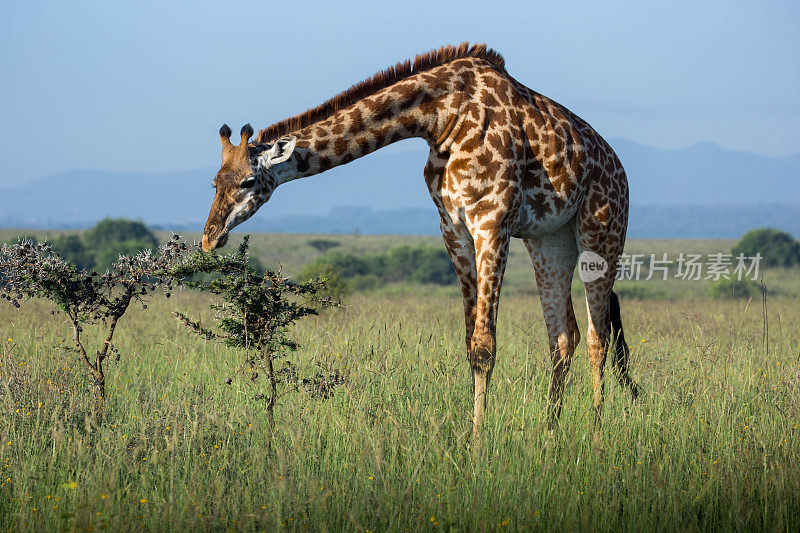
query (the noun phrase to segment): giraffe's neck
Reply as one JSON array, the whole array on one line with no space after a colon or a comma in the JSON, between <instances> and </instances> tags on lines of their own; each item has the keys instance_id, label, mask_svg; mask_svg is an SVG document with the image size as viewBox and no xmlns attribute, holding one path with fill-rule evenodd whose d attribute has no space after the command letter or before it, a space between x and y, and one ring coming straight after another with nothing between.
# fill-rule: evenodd
<instances>
[{"instance_id":1,"label":"giraffe's neck","mask_svg":"<svg viewBox=\"0 0 800 533\"><path fill-rule=\"evenodd\" d=\"M337 166L347 163L397 141L418 136L435 145L453 126L452 112L448 112L460 96L449 88L453 85L442 80L435 89L423 83L420 76L413 77L379 91L342 110L336 112L328 118L292 133L298 139L291 160L293 168L280 179L280 183L317 174Z\"/></svg>"}]
</instances>

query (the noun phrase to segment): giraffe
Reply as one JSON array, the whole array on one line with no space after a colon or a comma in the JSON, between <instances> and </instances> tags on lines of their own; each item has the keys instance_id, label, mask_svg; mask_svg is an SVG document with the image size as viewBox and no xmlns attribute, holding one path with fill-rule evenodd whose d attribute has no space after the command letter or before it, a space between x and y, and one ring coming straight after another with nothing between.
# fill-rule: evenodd
<instances>
[{"instance_id":1,"label":"giraffe","mask_svg":"<svg viewBox=\"0 0 800 533\"><path fill-rule=\"evenodd\" d=\"M618 336L612 362L618 378L636 398L637 386L628 373L628 348L622 335L619 304L612 290L619 256L624 246L628 213L628 187L625 171L613 150L591 126L560 104L524 86L507 73L503 57L484 44L446 46L388 68L318 106L260 131L252 143L253 128L248 124L241 129L239 146L230 143L231 129L225 124L220 130L223 163L213 182L216 191L201 241L205 251L225 245L230 230L253 215L281 183L325 172L402 139L421 137L431 148L422 174L440 215L441 232L463 294L467 356L472 372L474 404L472 423L473 436L479 434L486 409L488 389L496 359L496 326L499 298L511 237L522 239L532 260L546 326L553 369L549 393L549 421L555 426L561 410L565 377L580 337L572 305L571 286L579 251L592 251L608 265L602 277L585 283L588 323L587 344L592 376L595 429L600 425L604 387L604 367L613 329Z\"/></svg>"}]
</instances>

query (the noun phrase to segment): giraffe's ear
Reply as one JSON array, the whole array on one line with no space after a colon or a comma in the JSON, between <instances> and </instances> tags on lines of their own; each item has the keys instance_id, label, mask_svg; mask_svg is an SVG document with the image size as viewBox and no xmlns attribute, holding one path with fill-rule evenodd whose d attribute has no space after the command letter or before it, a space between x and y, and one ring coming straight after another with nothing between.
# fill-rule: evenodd
<instances>
[{"instance_id":1,"label":"giraffe's ear","mask_svg":"<svg viewBox=\"0 0 800 533\"><path fill-rule=\"evenodd\" d=\"M289 137L287 138L282 138L277 140L265 153L266 159L270 166L283 162L289 159L294 150L297 141L296 137Z\"/></svg>"}]
</instances>

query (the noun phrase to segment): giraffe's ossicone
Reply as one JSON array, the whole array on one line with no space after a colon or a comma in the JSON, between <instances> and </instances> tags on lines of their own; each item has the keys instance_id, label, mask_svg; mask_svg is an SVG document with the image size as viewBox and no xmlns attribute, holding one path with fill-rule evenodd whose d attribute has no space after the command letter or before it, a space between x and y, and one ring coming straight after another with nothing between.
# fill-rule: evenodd
<instances>
[{"instance_id":1,"label":"giraffe's ossicone","mask_svg":"<svg viewBox=\"0 0 800 533\"><path fill-rule=\"evenodd\" d=\"M557 420L561 405L564 379L580 337L571 301L571 284L579 252L590 251L604 259L609 267L601 277L585 283L588 315L587 341L594 383L595 420L599 422L603 397L603 368L613 329L618 335L613 361L619 377L636 395L636 386L627 374L628 351L621 332L618 302L612 292L619 256L623 251L628 215L628 182L617 155L592 127L561 105L521 84L506 72L503 57L485 46L462 44L456 47L444 47L391 67L314 108L260 131L254 142L249 142L254 130L248 125L242 128L239 146L230 143L231 129L222 126L222 166L214 181L216 192L202 239L205 251L224 245L230 230L253 215L270 197L276 187L294 179L310 176L349 162L403 138L422 137L431 149L423 172L430 194L440 213L442 235L461 285L464 302L468 359L473 370L474 398L473 432L479 432L496 355L495 330L500 291L511 237L522 238L531 255L546 324L554 370L550 389L551 421Z\"/></svg>"}]
</instances>

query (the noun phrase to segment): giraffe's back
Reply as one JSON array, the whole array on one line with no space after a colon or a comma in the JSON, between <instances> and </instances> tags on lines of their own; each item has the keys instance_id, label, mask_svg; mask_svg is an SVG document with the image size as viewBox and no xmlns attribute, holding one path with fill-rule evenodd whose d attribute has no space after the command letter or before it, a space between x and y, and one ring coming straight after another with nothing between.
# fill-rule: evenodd
<instances>
[{"instance_id":1,"label":"giraffe's back","mask_svg":"<svg viewBox=\"0 0 800 533\"><path fill-rule=\"evenodd\" d=\"M487 147L498 158L514 162L514 174L506 183L497 183L499 195L510 197L509 205L517 211L512 234L521 237L534 237L555 231L578 214L585 202L592 203L591 213L614 214L627 222L628 199L627 180L619 159L605 140L585 121L559 103L530 89L516 80L503 69L479 59L473 59L469 76L474 76L466 107L473 113L472 104L479 104L480 111L475 118L482 124Z\"/></svg>"}]
</instances>

